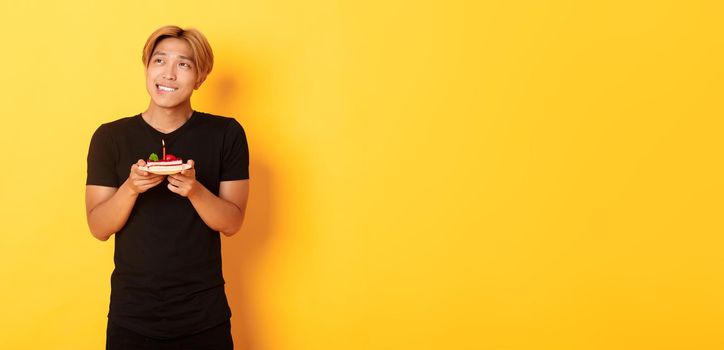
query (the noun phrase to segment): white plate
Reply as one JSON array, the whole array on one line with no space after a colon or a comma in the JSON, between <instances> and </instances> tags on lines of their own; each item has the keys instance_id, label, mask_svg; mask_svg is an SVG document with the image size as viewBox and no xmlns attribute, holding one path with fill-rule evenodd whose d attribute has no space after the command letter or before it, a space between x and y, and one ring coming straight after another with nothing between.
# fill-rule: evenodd
<instances>
[{"instance_id":1,"label":"white plate","mask_svg":"<svg viewBox=\"0 0 724 350\"><path fill-rule=\"evenodd\" d=\"M154 174L163 175L167 175L179 173L183 170L189 169L192 167L188 164L180 164L182 165L168 166L164 166L160 168L158 167L153 167L157 169L150 170L144 166L139 167L140 170L147 171Z\"/></svg>"}]
</instances>

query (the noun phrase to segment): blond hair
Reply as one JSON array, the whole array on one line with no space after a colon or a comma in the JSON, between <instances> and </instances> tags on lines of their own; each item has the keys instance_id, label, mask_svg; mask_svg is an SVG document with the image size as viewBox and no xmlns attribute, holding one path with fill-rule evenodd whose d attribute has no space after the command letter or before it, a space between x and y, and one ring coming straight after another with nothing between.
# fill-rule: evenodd
<instances>
[{"instance_id":1,"label":"blond hair","mask_svg":"<svg viewBox=\"0 0 724 350\"><path fill-rule=\"evenodd\" d=\"M167 25L156 30L149 36L143 49L142 58L145 67L147 68L156 45L163 39L168 38L177 38L186 41L189 45L193 53L193 60L199 83L204 81L213 68L213 52L205 36L199 30L192 28L185 29L172 25Z\"/></svg>"}]
</instances>

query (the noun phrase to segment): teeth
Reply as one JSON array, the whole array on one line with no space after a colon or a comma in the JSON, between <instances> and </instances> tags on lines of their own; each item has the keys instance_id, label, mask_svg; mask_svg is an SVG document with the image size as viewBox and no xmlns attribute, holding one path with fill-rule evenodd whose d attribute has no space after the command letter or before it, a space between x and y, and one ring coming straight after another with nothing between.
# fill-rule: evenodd
<instances>
[{"instance_id":1,"label":"teeth","mask_svg":"<svg viewBox=\"0 0 724 350\"><path fill-rule=\"evenodd\" d=\"M178 89L163 86L159 85L157 85L160 90L168 92L172 92Z\"/></svg>"}]
</instances>

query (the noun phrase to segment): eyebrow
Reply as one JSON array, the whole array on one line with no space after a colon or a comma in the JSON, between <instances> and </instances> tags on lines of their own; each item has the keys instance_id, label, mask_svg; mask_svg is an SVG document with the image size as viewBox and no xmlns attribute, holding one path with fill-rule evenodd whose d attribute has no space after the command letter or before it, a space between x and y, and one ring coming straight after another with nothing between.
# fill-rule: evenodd
<instances>
[{"instance_id":1,"label":"eyebrow","mask_svg":"<svg viewBox=\"0 0 724 350\"><path fill-rule=\"evenodd\" d=\"M155 52L151 57L160 55L165 56L169 56L164 52ZM194 61L189 57L181 55L179 55L180 58L185 59L190 61Z\"/></svg>"}]
</instances>

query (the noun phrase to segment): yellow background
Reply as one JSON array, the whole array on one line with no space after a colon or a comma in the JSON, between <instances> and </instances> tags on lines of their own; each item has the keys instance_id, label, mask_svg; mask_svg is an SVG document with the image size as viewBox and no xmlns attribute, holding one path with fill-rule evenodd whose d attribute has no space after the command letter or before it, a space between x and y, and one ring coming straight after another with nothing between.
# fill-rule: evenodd
<instances>
[{"instance_id":1,"label":"yellow background","mask_svg":"<svg viewBox=\"0 0 724 350\"><path fill-rule=\"evenodd\" d=\"M139 54L148 35L164 23L197 27L206 34L216 53L215 70L193 99L194 109L238 118L248 132L251 154L252 192L244 231L223 241L224 266L237 350L403 349L724 349L724 270L722 227L722 76L724 72L723 8L712 1L608 1L593 5L585 1L270 1L136 1L101 4L85 1L0 3L0 117L1 182L0 194L0 347L4 349L103 349L114 241L99 242L87 230L84 208L85 163L90 136L99 124L141 112L148 104Z\"/></svg>"}]
</instances>

